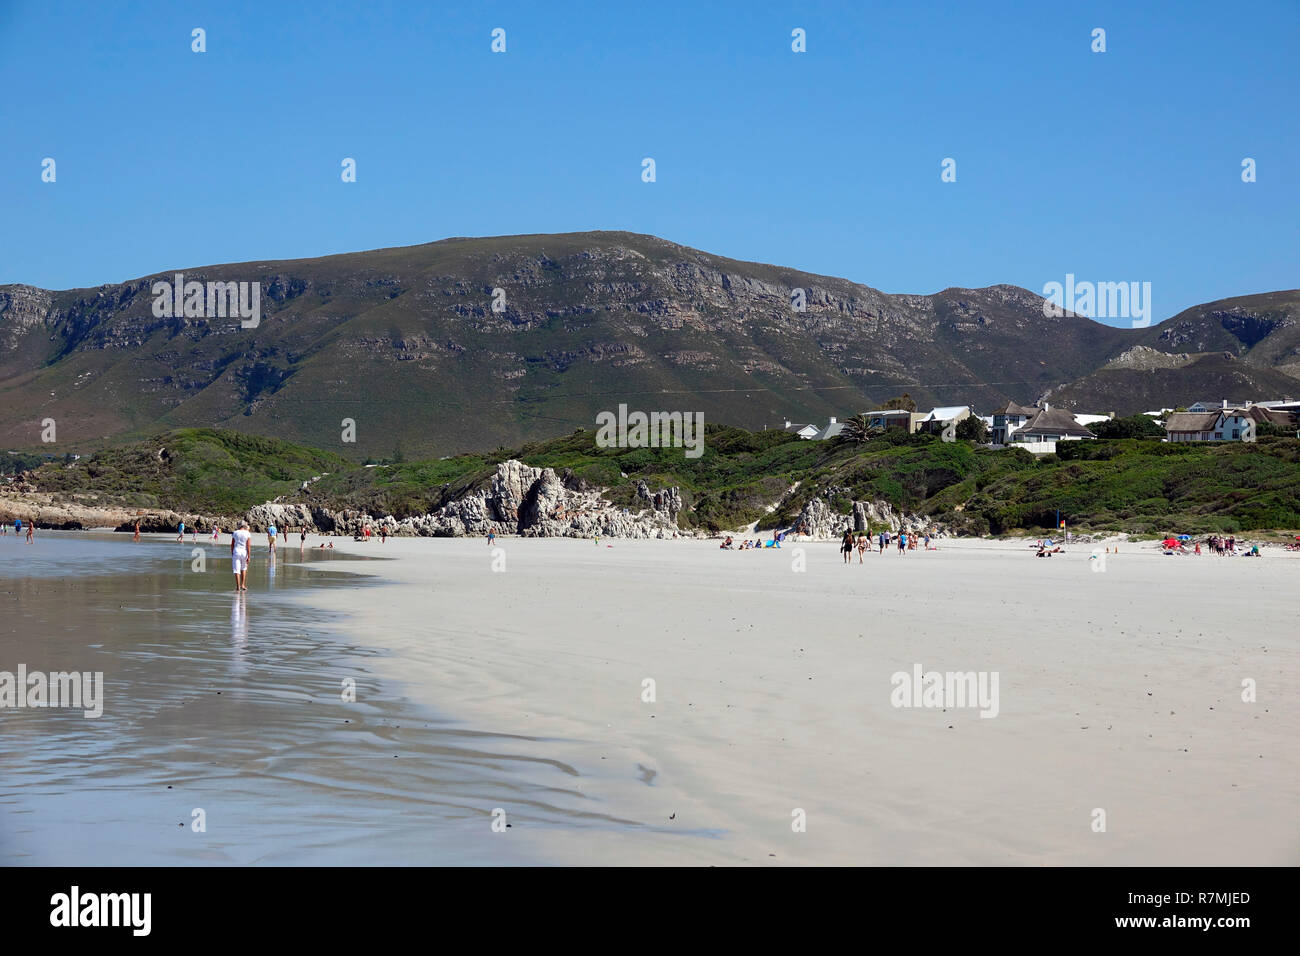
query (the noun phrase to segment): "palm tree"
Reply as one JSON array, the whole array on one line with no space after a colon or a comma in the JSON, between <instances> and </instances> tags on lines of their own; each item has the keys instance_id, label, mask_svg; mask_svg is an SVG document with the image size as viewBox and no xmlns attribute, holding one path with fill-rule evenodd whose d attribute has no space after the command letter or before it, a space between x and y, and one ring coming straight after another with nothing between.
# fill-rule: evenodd
<instances>
[{"instance_id":1,"label":"palm tree","mask_svg":"<svg viewBox=\"0 0 1300 956\"><path fill-rule=\"evenodd\" d=\"M861 443L867 441L872 437L876 430L872 428L866 415L860 413L845 420L841 434L848 442Z\"/></svg>"}]
</instances>

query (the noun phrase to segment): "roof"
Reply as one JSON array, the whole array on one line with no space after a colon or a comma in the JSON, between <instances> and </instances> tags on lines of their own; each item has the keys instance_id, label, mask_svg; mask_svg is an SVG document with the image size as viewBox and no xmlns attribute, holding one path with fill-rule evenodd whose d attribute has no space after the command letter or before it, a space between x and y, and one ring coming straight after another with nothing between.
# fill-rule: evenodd
<instances>
[{"instance_id":1,"label":"roof","mask_svg":"<svg viewBox=\"0 0 1300 956\"><path fill-rule=\"evenodd\" d=\"M1019 437L1037 433L1065 436L1096 437L1092 432L1078 423L1070 412L1057 408L1044 408L1038 410L1016 433Z\"/></svg>"},{"instance_id":2,"label":"roof","mask_svg":"<svg viewBox=\"0 0 1300 956\"><path fill-rule=\"evenodd\" d=\"M1170 414L1166 420L1165 427L1167 432L1204 432L1213 430L1219 419L1219 411L1213 412L1179 412Z\"/></svg>"},{"instance_id":3,"label":"roof","mask_svg":"<svg viewBox=\"0 0 1300 956\"><path fill-rule=\"evenodd\" d=\"M1032 416L1039 410L1035 407L1025 406L1019 405L1014 402L1008 402L1004 407L994 410L993 415L1026 416Z\"/></svg>"},{"instance_id":4,"label":"roof","mask_svg":"<svg viewBox=\"0 0 1300 956\"><path fill-rule=\"evenodd\" d=\"M929 412L922 421L948 421L954 419L963 411L969 413L969 406L946 406L944 407L936 407Z\"/></svg>"},{"instance_id":5,"label":"roof","mask_svg":"<svg viewBox=\"0 0 1300 956\"><path fill-rule=\"evenodd\" d=\"M869 418L875 417L894 416L908 416L916 414L905 409L878 409L862 413Z\"/></svg>"},{"instance_id":6,"label":"roof","mask_svg":"<svg viewBox=\"0 0 1300 956\"><path fill-rule=\"evenodd\" d=\"M1291 426L1293 419L1286 411L1254 405L1247 408L1230 408L1219 410L1225 416L1236 416L1246 418L1258 423L1268 422L1284 426Z\"/></svg>"},{"instance_id":7,"label":"roof","mask_svg":"<svg viewBox=\"0 0 1300 956\"><path fill-rule=\"evenodd\" d=\"M824 440L836 437L841 433L844 427L844 422L831 422L825 429L821 431L815 436L817 440Z\"/></svg>"}]
</instances>

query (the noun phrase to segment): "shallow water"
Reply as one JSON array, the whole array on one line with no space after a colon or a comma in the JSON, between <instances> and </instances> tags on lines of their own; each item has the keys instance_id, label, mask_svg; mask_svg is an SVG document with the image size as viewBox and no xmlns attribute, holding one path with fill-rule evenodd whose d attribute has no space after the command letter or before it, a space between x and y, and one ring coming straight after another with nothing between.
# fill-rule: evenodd
<instances>
[{"instance_id":1,"label":"shallow water","mask_svg":"<svg viewBox=\"0 0 1300 956\"><path fill-rule=\"evenodd\" d=\"M0 865L180 864L527 863L491 825L493 808L508 802L514 826L573 820L582 797L573 786L576 770L544 756L541 744L525 737L475 732L415 704L371 671L379 652L346 639L337 621L304 601L316 589L350 589L359 608L383 599L379 579L329 570L334 553L282 548L273 566L256 542L247 595L233 593L228 538L220 545L159 537L134 543L125 535L45 532L34 545L0 537L0 670L103 672L103 716L88 719L80 709L0 707ZM344 680L355 681L356 701L342 700ZM204 570L194 570L195 548L206 549Z\"/></svg>"}]
</instances>

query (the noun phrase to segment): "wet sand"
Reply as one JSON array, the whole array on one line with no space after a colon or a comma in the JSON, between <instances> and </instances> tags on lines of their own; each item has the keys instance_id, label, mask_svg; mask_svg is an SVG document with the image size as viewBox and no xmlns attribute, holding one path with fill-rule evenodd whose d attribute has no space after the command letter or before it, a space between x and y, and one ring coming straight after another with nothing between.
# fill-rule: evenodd
<instances>
[{"instance_id":1,"label":"wet sand","mask_svg":"<svg viewBox=\"0 0 1300 956\"><path fill-rule=\"evenodd\" d=\"M229 593L228 542L210 551L207 573L189 572L191 543L70 534L57 537L75 550L104 537L108 551L57 556L38 578L14 579L16 542L0 539L0 668L103 669L108 684L104 717L91 721L64 711L0 710L0 863L433 863L1296 864L1300 853L1294 810L1300 791L1296 681L1300 674L1293 582L1300 559L1271 550L1263 560L1166 557L1132 543L1093 574L1086 549L1039 560L1018 543L952 542L938 552L874 555L844 568L832 543L802 545L806 571L794 571L796 551L720 552L715 542L520 540L391 539L385 544L336 539L334 553L281 551L272 591L262 542L244 599ZM890 675L924 669L1000 673L998 717L982 719L975 708L894 708ZM1241 702L1241 679L1258 682L1258 702ZM340 701L340 680L355 677L357 701ZM206 811L207 833L190 830L192 808ZM1093 832L1094 809L1106 810L1106 832ZM795 810L806 814L806 833L791 829ZM644 679L655 680L655 702L643 701ZM493 831L494 808L512 825Z\"/></svg>"},{"instance_id":2,"label":"wet sand","mask_svg":"<svg viewBox=\"0 0 1300 956\"><path fill-rule=\"evenodd\" d=\"M132 544L128 536L48 534L31 547L0 539L0 669L103 671L105 683L103 717L87 720L80 709L0 709L0 863L9 865L527 863L507 841L483 841L484 803L505 798L532 804L543 821L566 796L567 769L531 755L531 741L466 728L404 698L372 671L383 648L358 645L338 629L339 618L310 608L311 596L330 590L346 591L353 606L375 600L376 579L329 571L331 556L280 551L273 574L264 552L256 553L246 597L233 594L228 547L153 539ZM207 571L193 571L191 549L207 546ZM356 702L341 701L341 681L348 676L356 681ZM547 783L516 767L542 760ZM196 807L203 811L205 832L193 831Z\"/></svg>"}]
</instances>

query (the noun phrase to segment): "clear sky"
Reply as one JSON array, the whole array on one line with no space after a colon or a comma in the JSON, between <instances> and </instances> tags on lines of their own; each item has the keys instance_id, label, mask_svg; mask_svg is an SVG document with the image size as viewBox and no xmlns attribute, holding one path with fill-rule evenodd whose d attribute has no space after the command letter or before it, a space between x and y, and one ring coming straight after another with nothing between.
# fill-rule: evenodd
<instances>
[{"instance_id":1,"label":"clear sky","mask_svg":"<svg viewBox=\"0 0 1300 956\"><path fill-rule=\"evenodd\" d=\"M662 2L174 2L0 0L0 280L60 289L120 281L163 270L231 261L307 257L462 236L614 229L649 233L722 255L847 277L891 293L1010 282L1036 291L1072 272L1078 280L1151 282L1154 321L1218 297L1300 287L1300 4L1297 0L1137 2ZM191 52L191 29L206 29L206 53ZM357 182L340 180L344 157L357 160ZM491 31L506 30L506 53L491 52ZM1245 157L1257 161L1257 182L1241 182ZM806 30L807 53L791 51L794 28ZM956 183L941 182L943 159L956 160ZM640 178L645 156L656 160L656 182ZM56 182L41 182L44 158L55 159ZM1097 27L1106 30L1106 53L1091 51Z\"/></svg>"}]
</instances>

